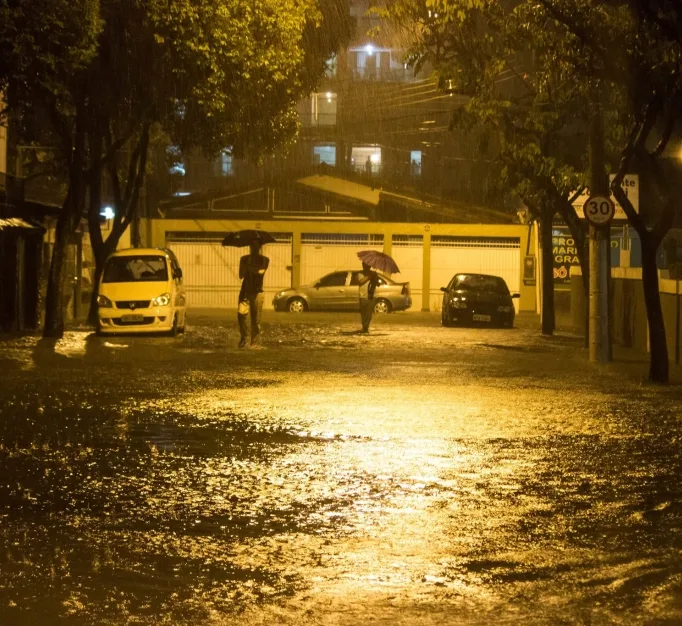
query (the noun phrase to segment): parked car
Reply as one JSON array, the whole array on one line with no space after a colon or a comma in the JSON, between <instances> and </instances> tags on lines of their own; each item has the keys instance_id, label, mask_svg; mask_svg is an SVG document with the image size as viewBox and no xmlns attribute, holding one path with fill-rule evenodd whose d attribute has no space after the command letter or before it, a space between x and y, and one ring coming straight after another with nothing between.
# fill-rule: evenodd
<instances>
[{"instance_id":1,"label":"parked car","mask_svg":"<svg viewBox=\"0 0 682 626\"><path fill-rule=\"evenodd\" d=\"M359 294L359 270L339 270L326 275L321 278L313 284L285 290L276 294L273 300L273 305L276 311L286 311L298 313L310 310L358 310ZM405 310L411 307L412 301L408 282L402 283L396 282L386 276L379 274L379 285L376 290L375 313L384 313Z\"/></svg>"},{"instance_id":2,"label":"parked car","mask_svg":"<svg viewBox=\"0 0 682 626\"><path fill-rule=\"evenodd\" d=\"M99 334L166 332L174 335L185 330L186 318L186 299L182 276L182 271L172 250L155 248L137 248L118 251L111 255L106 262L99 284L98 305L98 329Z\"/></svg>"},{"instance_id":3,"label":"parked car","mask_svg":"<svg viewBox=\"0 0 682 626\"><path fill-rule=\"evenodd\" d=\"M501 277L481 274L458 273L454 275L447 287L440 287L443 293L442 312L441 321L443 326L451 326L455 324L464 324L483 323L509 327L513 326L515 315L515 308L512 298L518 298L520 294L510 294L507 284Z\"/></svg>"}]
</instances>

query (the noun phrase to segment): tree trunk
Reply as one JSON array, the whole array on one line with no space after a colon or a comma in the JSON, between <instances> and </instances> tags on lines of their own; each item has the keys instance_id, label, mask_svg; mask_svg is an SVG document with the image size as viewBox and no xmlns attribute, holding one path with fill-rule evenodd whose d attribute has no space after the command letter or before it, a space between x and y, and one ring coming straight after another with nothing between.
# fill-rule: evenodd
<instances>
[{"instance_id":1,"label":"tree trunk","mask_svg":"<svg viewBox=\"0 0 682 626\"><path fill-rule=\"evenodd\" d=\"M649 237L645 237L641 239L642 253L642 274L644 295L647 313L650 350L650 361L649 380L652 382L665 384L669 382L669 363L665 328L660 296L658 273L656 262L656 248L653 241Z\"/></svg>"},{"instance_id":2,"label":"tree trunk","mask_svg":"<svg viewBox=\"0 0 682 626\"><path fill-rule=\"evenodd\" d=\"M116 153L100 168L92 169L90 179L90 204L88 214L88 225L95 261L95 279L88 317L89 323L96 326L98 322L97 315L97 301L99 294L99 280L102 275L106 260L115 251L122 236L131 223L136 223L139 212L139 197L144 181L148 154L150 122L144 121L137 145L133 151L131 161L128 165L128 175L123 194L121 190L117 167ZM103 238L100 221L100 214L102 191L102 175L105 167L109 174L114 194L115 213L112 228L106 239ZM101 154L103 149L103 138L101 134L92 133L90 137L92 154ZM134 243L135 247L139 247L139 225L137 231L137 238Z\"/></svg>"},{"instance_id":3,"label":"tree trunk","mask_svg":"<svg viewBox=\"0 0 682 626\"><path fill-rule=\"evenodd\" d=\"M88 323L96 327L98 323L98 309L99 283L104 269L104 265L109 256L115 250L118 243L119 236L116 241L116 245L111 245L110 240L114 233L112 233L108 239L99 246L96 250L93 246L93 251L95 258L95 270L94 274L93 287L88 316Z\"/></svg>"},{"instance_id":4,"label":"tree trunk","mask_svg":"<svg viewBox=\"0 0 682 626\"><path fill-rule=\"evenodd\" d=\"M79 222L77 211L73 205L73 196L69 194L59 216L56 227L55 238L49 270L45 307L45 324L42 335L47 338L62 338L64 330L64 303L66 276L66 258L68 246Z\"/></svg>"},{"instance_id":5,"label":"tree trunk","mask_svg":"<svg viewBox=\"0 0 682 626\"><path fill-rule=\"evenodd\" d=\"M85 204L86 185L84 170L86 157L84 119L84 108L79 104L77 106L74 142L71 148L69 162L69 176L67 196L58 218L55 235L55 240L49 272L45 308L45 326L43 332L43 337L62 338L64 330L64 308L63 304L65 283L66 257L67 248L79 224Z\"/></svg>"},{"instance_id":6,"label":"tree trunk","mask_svg":"<svg viewBox=\"0 0 682 626\"><path fill-rule=\"evenodd\" d=\"M88 316L88 323L91 325L96 327L98 323L98 307L99 285L100 280L103 270L103 264L96 260L95 263L95 268L90 305Z\"/></svg>"},{"instance_id":7,"label":"tree trunk","mask_svg":"<svg viewBox=\"0 0 682 626\"><path fill-rule=\"evenodd\" d=\"M64 330L64 309L63 311L66 262L66 252L70 237L70 230L68 226L68 217L64 212L59 217L56 228L55 240L52 253L49 271L45 307L45 323L43 331L43 337L62 338Z\"/></svg>"},{"instance_id":8,"label":"tree trunk","mask_svg":"<svg viewBox=\"0 0 682 626\"><path fill-rule=\"evenodd\" d=\"M542 334L551 336L555 329L554 284L553 250L552 233L552 227L553 211L545 209L542 212L540 219L540 229L542 264L542 307L541 316Z\"/></svg>"}]
</instances>

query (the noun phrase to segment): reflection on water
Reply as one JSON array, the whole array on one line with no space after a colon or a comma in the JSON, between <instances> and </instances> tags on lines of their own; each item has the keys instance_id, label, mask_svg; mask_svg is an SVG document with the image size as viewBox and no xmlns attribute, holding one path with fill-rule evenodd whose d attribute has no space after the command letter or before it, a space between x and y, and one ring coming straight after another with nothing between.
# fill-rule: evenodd
<instances>
[{"instance_id":1,"label":"reflection on water","mask_svg":"<svg viewBox=\"0 0 682 626\"><path fill-rule=\"evenodd\" d=\"M461 337L470 343L454 355L438 346L439 329L418 330L435 348L420 361L402 332L395 348L382 336L362 354L318 346L308 352L271 346L261 353L206 353L209 329L179 344L157 338L105 340L77 332L51 346L27 342L2 351L2 358L14 360L27 349L37 370L12 369L0 399L0 538L0 623L122 624L323 623L322 616L333 613L338 624L389 623L500 623L511 616L521 624L641 622L645 619L682 620L682 495L679 483L682 466L677 429L677 399L674 392L655 392L606 375L593 381L570 361L571 345L546 346L543 373L532 376L537 350L490 350L502 340L479 331ZM308 334L322 342L339 336L335 329Z\"/></svg>"}]
</instances>

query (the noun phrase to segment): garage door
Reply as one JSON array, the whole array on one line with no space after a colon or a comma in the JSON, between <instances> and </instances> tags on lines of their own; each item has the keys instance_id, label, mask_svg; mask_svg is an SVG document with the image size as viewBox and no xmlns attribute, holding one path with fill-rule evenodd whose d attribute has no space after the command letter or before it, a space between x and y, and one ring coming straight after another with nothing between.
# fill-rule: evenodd
<instances>
[{"instance_id":1,"label":"garage door","mask_svg":"<svg viewBox=\"0 0 682 626\"><path fill-rule=\"evenodd\" d=\"M356 252L369 249L383 250L383 235L361 235L303 234L301 249L301 284L306 285L314 282L324 275L337 270L350 269L359 269L361 265Z\"/></svg>"},{"instance_id":2,"label":"garage door","mask_svg":"<svg viewBox=\"0 0 682 626\"><path fill-rule=\"evenodd\" d=\"M409 282L413 303L412 310L419 310L421 307L421 302L423 282L423 236L411 236L393 235L392 255L401 271L392 277L399 282Z\"/></svg>"},{"instance_id":3,"label":"garage door","mask_svg":"<svg viewBox=\"0 0 682 626\"><path fill-rule=\"evenodd\" d=\"M246 248L223 247L221 243L222 237L197 239L177 237L167 241L168 247L172 249L176 255L183 271L183 278L190 307L236 308L241 284L238 274L240 257L249 252ZM291 268L292 238L290 234L274 234L277 242L263 247L263 254L271 260L264 279L265 307L271 309L274 293L291 286Z\"/></svg>"},{"instance_id":4,"label":"garage door","mask_svg":"<svg viewBox=\"0 0 682 626\"><path fill-rule=\"evenodd\" d=\"M455 273L479 273L495 275L503 278L511 292L520 292L520 240L516 238L499 238L481 239L441 236L433 236L431 243L431 291L430 306L431 310L441 310L442 294L440 287L446 286ZM519 300L515 298L514 302L518 312Z\"/></svg>"}]
</instances>

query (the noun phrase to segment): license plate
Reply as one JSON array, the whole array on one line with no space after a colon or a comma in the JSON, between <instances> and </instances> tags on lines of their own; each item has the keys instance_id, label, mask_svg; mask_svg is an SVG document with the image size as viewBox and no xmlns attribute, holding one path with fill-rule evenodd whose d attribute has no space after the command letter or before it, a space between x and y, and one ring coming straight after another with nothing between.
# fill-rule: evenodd
<instances>
[{"instance_id":1,"label":"license plate","mask_svg":"<svg viewBox=\"0 0 682 626\"><path fill-rule=\"evenodd\" d=\"M473 314L473 321L491 322L491 316L487 315L475 314Z\"/></svg>"},{"instance_id":2,"label":"license plate","mask_svg":"<svg viewBox=\"0 0 682 626\"><path fill-rule=\"evenodd\" d=\"M121 317L121 321L130 323L131 322L141 322L144 320L144 316L140 314L130 314L126 315L122 315Z\"/></svg>"}]
</instances>

